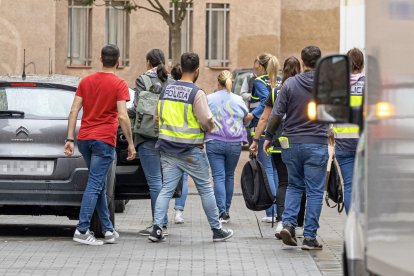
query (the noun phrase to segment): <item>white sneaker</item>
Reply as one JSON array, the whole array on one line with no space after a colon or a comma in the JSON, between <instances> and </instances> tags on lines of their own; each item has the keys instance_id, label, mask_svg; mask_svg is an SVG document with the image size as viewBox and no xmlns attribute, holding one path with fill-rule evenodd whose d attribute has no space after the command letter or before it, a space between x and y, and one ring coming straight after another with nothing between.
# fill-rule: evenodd
<instances>
[{"instance_id":1,"label":"white sneaker","mask_svg":"<svg viewBox=\"0 0 414 276\"><path fill-rule=\"evenodd\" d=\"M281 239L282 238L280 234L281 230L283 229L283 225L282 221L279 221L277 224L275 231L275 236L277 239Z\"/></svg>"},{"instance_id":2,"label":"white sneaker","mask_svg":"<svg viewBox=\"0 0 414 276\"><path fill-rule=\"evenodd\" d=\"M262 222L271 223L272 223L272 217L266 217L268 216L262 218ZM274 216L273 221L276 222L276 218Z\"/></svg>"},{"instance_id":3,"label":"white sneaker","mask_svg":"<svg viewBox=\"0 0 414 276\"><path fill-rule=\"evenodd\" d=\"M295 230L295 236L300 238L304 238L303 237L304 230L303 227L296 227Z\"/></svg>"},{"instance_id":4,"label":"white sneaker","mask_svg":"<svg viewBox=\"0 0 414 276\"><path fill-rule=\"evenodd\" d=\"M89 230L84 234L80 233L77 228L73 237L73 241L78 242L83 244L92 245L103 245L103 241L99 240L96 239L93 232L89 231Z\"/></svg>"},{"instance_id":5,"label":"white sneaker","mask_svg":"<svg viewBox=\"0 0 414 276\"><path fill-rule=\"evenodd\" d=\"M183 215L183 211L179 210L176 210L175 214L175 218L174 220L175 224L183 224L184 222Z\"/></svg>"},{"instance_id":6,"label":"white sneaker","mask_svg":"<svg viewBox=\"0 0 414 276\"><path fill-rule=\"evenodd\" d=\"M105 243L115 243L115 241L118 237L119 239L119 234L114 228L112 232L110 231L106 231L104 237L105 235Z\"/></svg>"}]
</instances>

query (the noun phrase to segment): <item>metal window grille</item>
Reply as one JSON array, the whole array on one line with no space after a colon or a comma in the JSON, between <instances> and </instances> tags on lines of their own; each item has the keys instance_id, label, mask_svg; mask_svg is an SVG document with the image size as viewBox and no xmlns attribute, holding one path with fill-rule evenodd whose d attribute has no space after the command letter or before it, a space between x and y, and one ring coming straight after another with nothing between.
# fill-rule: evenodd
<instances>
[{"instance_id":1,"label":"metal window grille","mask_svg":"<svg viewBox=\"0 0 414 276\"><path fill-rule=\"evenodd\" d=\"M186 16L181 26L181 54L187 52L192 51L192 42L193 36L192 38L193 30L193 8L192 4L188 3L186 10ZM170 17L174 23L175 17L175 12L174 8L173 3L170 3ZM169 59L173 58L172 57L171 38L172 40L171 32L169 32Z\"/></svg>"},{"instance_id":2,"label":"metal window grille","mask_svg":"<svg viewBox=\"0 0 414 276\"><path fill-rule=\"evenodd\" d=\"M212 67L227 67L229 64L228 54L229 52L229 22L230 4L216 4L208 3L206 9L206 60L207 66Z\"/></svg>"},{"instance_id":3,"label":"metal window grille","mask_svg":"<svg viewBox=\"0 0 414 276\"><path fill-rule=\"evenodd\" d=\"M69 0L68 11L68 35L67 58L67 64L71 66L73 65L82 66L91 66L91 38L92 6L84 6L81 1Z\"/></svg>"},{"instance_id":4,"label":"metal window grille","mask_svg":"<svg viewBox=\"0 0 414 276\"><path fill-rule=\"evenodd\" d=\"M122 67L129 66L129 51L130 29L130 21L129 14L125 8L129 1L111 1L106 1L106 13L105 36L105 40L106 44L112 44L117 45L120 50L120 66Z\"/></svg>"}]
</instances>

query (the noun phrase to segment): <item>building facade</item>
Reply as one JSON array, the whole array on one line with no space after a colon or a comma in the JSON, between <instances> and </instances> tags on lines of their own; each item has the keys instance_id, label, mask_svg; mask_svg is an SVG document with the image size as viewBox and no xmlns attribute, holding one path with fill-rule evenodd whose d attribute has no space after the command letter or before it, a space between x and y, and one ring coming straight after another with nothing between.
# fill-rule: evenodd
<instances>
[{"instance_id":1,"label":"building facade","mask_svg":"<svg viewBox=\"0 0 414 276\"><path fill-rule=\"evenodd\" d=\"M26 74L42 74L55 73L82 76L100 69L100 50L105 43L116 43L121 51L121 65L117 73L132 87L137 76L146 70L145 54L152 48L161 48L167 56L171 56L169 47L170 41L169 29L160 15L141 9L128 13L122 8L129 2L121 0L96 0L95 5L85 6L81 4L82 0L0 0L0 75L21 75L23 66L23 50L26 49ZM201 59L199 85L209 93L216 88L216 78L221 70L251 67L256 56L263 52L269 52L277 56L282 64L284 59L291 55L300 56L300 49L311 44L320 46L324 54L339 52L339 14L340 0L253 0L249 1L235 0L194 0L192 5L187 8L187 16L182 25L181 47L183 51L193 51L199 54ZM162 0L165 9L169 9L171 5L169 0ZM144 0L140 0L140 4L149 4ZM174 16L172 8L169 15Z\"/></svg>"}]
</instances>

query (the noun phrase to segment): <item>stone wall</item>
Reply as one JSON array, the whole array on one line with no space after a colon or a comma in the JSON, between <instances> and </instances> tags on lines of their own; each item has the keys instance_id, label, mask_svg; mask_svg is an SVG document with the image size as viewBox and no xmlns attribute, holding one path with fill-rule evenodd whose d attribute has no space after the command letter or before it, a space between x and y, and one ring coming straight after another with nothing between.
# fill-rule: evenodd
<instances>
[{"instance_id":1,"label":"stone wall","mask_svg":"<svg viewBox=\"0 0 414 276\"><path fill-rule=\"evenodd\" d=\"M51 55L52 61L55 57L55 2L48 0L21 0L17 1L13 0L0 0L0 75L21 75L23 68L23 52L26 48L26 73L48 74L49 70L49 49L51 49Z\"/></svg>"},{"instance_id":2,"label":"stone wall","mask_svg":"<svg viewBox=\"0 0 414 276\"><path fill-rule=\"evenodd\" d=\"M301 49L309 45L315 45L321 48L322 54L338 53L339 49L340 29L340 6L339 0L308 0L294 1L282 0L281 40L281 53L280 57L281 63L288 57L292 55L300 58Z\"/></svg>"},{"instance_id":3,"label":"stone wall","mask_svg":"<svg viewBox=\"0 0 414 276\"><path fill-rule=\"evenodd\" d=\"M250 1L232 0L195 0L193 6L193 51L199 53L201 60L199 85L209 93L216 88L216 78L221 70L251 67L255 57L262 52L269 52L276 55L281 62L290 55L300 56L300 51L304 46L312 44L320 46L324 54L338 52L339 48L339 0L254 0ZM34 63L26 67L28 73L48 74L49 70L48 56L50 47L52 58L52 68L54 73L82 76L100 69L100 50L104 43L105 23L105 7L92 6L92 63L90 67L69 67L66 60L67 56L68 4L67 0L0 0L0 74L21 75L23 59L23 49L26 48L26 63ZM159 48L168 54L168 27L159 15L142 10L137 10L130 15L130 65L119 70L118 74L127 80L128 84L132 87L137 76L146 71L145 55L151 48ZM206 3L230 3L229 50L230 68L210 68L205 66ZM163 0L164 5L168 6L168 0Z\"/></svg>"}]
</instances>

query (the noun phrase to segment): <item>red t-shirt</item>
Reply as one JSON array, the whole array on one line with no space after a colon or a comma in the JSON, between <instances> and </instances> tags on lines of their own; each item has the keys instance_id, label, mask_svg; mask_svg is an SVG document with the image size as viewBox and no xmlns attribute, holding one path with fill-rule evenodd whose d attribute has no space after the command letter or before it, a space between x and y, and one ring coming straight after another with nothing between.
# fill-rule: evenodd
<instances>
[{"instance_id":1,"label":"red t-shirt","mask_svg":"<svg viewBox=\"0 0 414 276\"><path fill-rule=\"evenodd\" d=\"M97 72L82 79L76 91L76 96L82 97L82 103L83 113L80 130L78 136L78 140L99 140L114 146L116 146L116 135L118 127L118 119L117 102L122 100L129 101L130 99L129 91L127 83L122 79L111 73Z\"/></svg>"}]
</instances>

